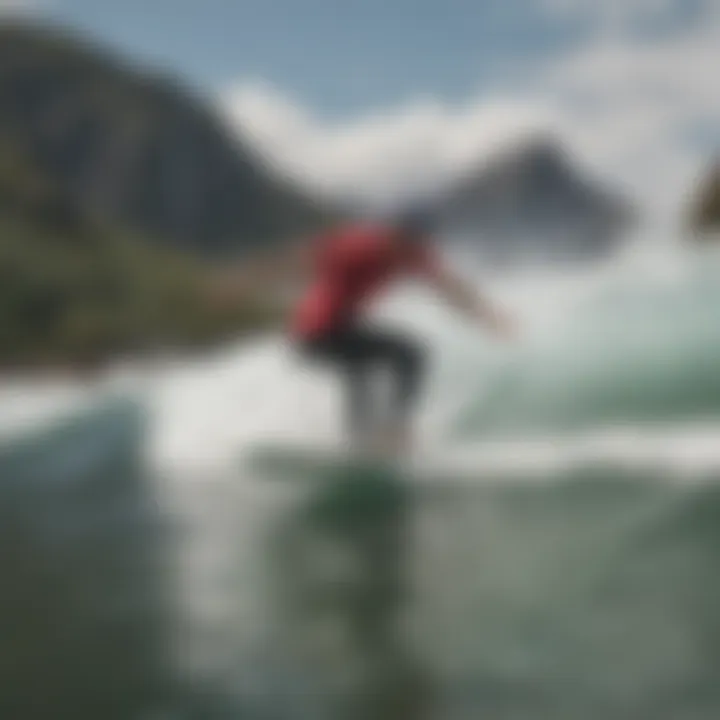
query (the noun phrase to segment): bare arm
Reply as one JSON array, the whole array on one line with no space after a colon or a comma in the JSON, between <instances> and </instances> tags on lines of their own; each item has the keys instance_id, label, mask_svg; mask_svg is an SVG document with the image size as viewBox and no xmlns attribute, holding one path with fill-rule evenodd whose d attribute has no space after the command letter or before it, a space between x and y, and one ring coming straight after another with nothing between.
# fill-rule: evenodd
<instances>
[{"instance_id":1,"label":"bare arm","mask_svg":"<svg viewBox=\"0 0 720 720\"><path fill-rule=\"evenodd\" d=\"M251 297L256 298L269 297L277 299L290 293L309 276L312 270L312 254L310 242L303 239L291 242L284 246L217 269L210 275L211 292L216 298L225 302L232 302Z\"/></svg>"},{"instance_id":2,"label":"bare arm","mask_svg":"<svg viewBox=\"0 0 720 720\"><path fill-rule=\"evenodd\" d=\"M487 298L455 273L444 268L434 273L432 282L436 290L447 303L473 320L479 322L499 336L509 338L514 334L515 326L509 315L502 311Z\"/></svg>"}]
</instances>

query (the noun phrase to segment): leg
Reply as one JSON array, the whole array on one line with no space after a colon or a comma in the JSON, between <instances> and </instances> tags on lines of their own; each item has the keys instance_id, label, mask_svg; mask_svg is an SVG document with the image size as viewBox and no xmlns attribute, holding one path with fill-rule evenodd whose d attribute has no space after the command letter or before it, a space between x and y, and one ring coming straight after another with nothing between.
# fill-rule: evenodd
<instances>
[{"instance_id":1,"label":"leg","mask_svg":"<svg viewBox=\"0 0 720 720\"><path fill-rule=\"evenodd\" d=\"M373 430L373 417L371 375L371 363L372 353L365 340L351 329L338 329L305 343L303 349L310 357L330 364L339 372L344 386L344 420L347 433L352 443L363 444L364 439L369 437Z\"/></svg>"},{"instance_id":2,"label":"leg","mask_svg":"<svg viewBox=\"0 0 720 720\"><path fill-rule=\"evenodd\" d=\"M348 327L336 330L312 341L305 348L310 354L338 365L344 374L347 385L347 423L352 437L362 439L378 432L375 423L376 408L372 407L372 387L370 381L370 372L376 367L388 366L392 374L393 386L391 397L389 438L386 438L392 447L405 445L409 440L411 415L419 394L423 372L424 355L420 347L410 340L394 333L360 327Z\"/></svg>"},{"instance_id":3,"label":"leg","mask_svg":"<svg viewBox=\"0 0 720 720\"><path fill-rule=\"evenodd\" d=\"M389 422L384 428L391 451L407 449L411 443L413 414L420 396L425 366L425 353L421 346L412 340L399 334L372 331L373 345L379 362L388 367L392 374L393 385L389 411Z\"/></svg>"},{"instance_id":4,"label":"leg","mask_svg":"<svg viewBox=\"0 0 720 720\"><path fill-rule=\"evenodd\" d=\"M370 367L363 363L346 361L343 365L345 388L345 425L349 436L352 440L361 442L370 435L373 429L373 423L372 388Z\"/></svg>"}]
</instances>

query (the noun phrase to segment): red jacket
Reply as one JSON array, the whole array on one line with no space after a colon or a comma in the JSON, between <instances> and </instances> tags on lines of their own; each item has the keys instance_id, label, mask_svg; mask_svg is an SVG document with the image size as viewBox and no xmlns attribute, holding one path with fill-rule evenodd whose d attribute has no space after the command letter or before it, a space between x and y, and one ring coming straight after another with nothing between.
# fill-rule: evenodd
<instances>
[{"instance_id":1,"label":"red jacket","mask_svg":"<svg viewBox=\"0 0 720 720\"><path fill-rule=\"evenodd\" d=\"M370 300L374 299L390 282L401 277L415 275L430 277L437 271L438 263L434 253L426 244L400 240L394 229L368 225L354 225L340 228L318 237L313 248L314 279L292 314L290 330L295 337L306 338L317 336L354 320Z\"/></svg>"}]
</instances>

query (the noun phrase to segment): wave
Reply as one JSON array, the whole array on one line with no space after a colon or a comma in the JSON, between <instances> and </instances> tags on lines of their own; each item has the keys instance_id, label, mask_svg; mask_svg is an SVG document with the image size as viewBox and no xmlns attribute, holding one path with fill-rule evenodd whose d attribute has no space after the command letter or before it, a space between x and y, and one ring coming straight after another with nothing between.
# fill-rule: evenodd
<instances>
[{"instance_id":1,"label":"wave","mask_svg":"<svg viewBox=\"0 0 720 720\"><path fill-rule=\"evenodd\" d=\"M478 396L463 409L451 425L450 434L461 439L477 439L500 434L531 434L634 424L661 424L709 420L720 416L720 288L717 267L705 262L690 263L686 260L672 275L616 277L584 298L569 298L564 322L553 334L477 370L476 392L466 390L466 396Z\"/></svg>"}]
</instances>

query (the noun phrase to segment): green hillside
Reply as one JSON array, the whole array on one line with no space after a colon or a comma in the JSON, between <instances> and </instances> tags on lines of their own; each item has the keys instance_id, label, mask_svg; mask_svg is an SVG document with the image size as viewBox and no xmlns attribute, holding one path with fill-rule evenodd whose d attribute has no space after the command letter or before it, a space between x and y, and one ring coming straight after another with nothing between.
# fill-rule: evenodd
<instances>
[{"instance_id":1,"label":"green hillside","mask_svg":"<svg viewBox=\"0 0 720 720\"><path fill-rule=\"evenodd\" d=\"M203 291L208 269L196 259L155 245L141 238L117 230L78 208L69 197L55 188L6 135L0 137L0 365L1 369L53 365L95 365L123 353L140 353L158 349L196 347L263 327L274 319L269 311L247 303L219 308Z\"/></svg>"}]
</instances>

